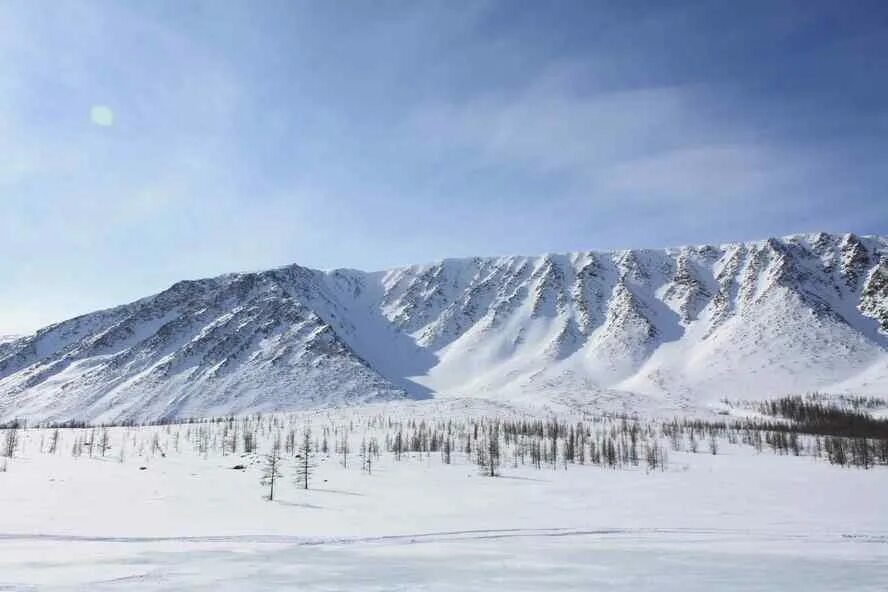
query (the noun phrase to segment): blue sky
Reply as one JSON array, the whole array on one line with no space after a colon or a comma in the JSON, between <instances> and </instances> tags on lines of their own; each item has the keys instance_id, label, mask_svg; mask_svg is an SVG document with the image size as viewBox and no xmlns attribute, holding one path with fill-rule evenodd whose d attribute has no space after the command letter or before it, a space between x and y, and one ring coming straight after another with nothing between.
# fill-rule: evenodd
<instances>
[{"instance_id":1,"label":"blue sky","mask_svg":"<svg viewBox=\"0 0 888 592\"><path fill-rule=\"evenodd\" d=\"M888 4L882 1L648 2L621 1L261 2L101 2L0 0L0 254L0 333L29 331L47 323L156 292L181 279L288 264L375 269L448 257L728 242L806 231L888 233Z\"/></svg>"}]
</instances>

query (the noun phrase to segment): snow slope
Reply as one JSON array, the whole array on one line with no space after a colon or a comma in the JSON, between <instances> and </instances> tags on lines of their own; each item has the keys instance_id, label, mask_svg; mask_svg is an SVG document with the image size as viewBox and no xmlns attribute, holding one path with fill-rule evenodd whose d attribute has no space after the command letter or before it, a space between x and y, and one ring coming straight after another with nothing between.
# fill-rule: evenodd
<instances>
[{"instance_id":1,"label":"snow slope","mask_svg":"<svg viewBox=\"0 0 888 592\"><path fill-rule=\"evenodd\" d=\"M814 389L885 394L888 381L888 238L818 233L728 245L519 257L459 259L372 273L351 270L317 271L298 266L177 283L165 292L123 306L78 317L0 345L0 419L143 419L290 409L403 398L478 397L520 406L546 405L629 410L672 410L704 406L723 397L754 399Z\"/></svg>"}]
</instances>

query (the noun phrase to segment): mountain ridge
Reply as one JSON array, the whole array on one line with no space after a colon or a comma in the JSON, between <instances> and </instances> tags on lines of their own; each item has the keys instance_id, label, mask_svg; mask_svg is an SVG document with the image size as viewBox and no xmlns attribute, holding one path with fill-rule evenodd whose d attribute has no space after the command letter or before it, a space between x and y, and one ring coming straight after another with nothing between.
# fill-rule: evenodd
<instances>
[{"instance_id":1,"label":"mountain ridge","mask_svg":"<svg viewBox=\"0 0 888 592\"><path fill-rule=\"evenodd\" d=\"M519 404L557 404L622 410L679 409L709 404L722 396L774 396L790 390L834 389L885 392L888 380L888 238L870 235L811 233L748 242L666 248L518 256L457 258L372 272L349 269L317 270L295 265L178 282L162 292L119 306L78 316L0 345L0 418L117 420L148 419L349 404L404 398L481 397Z\"/></svg>"}]
</instances>

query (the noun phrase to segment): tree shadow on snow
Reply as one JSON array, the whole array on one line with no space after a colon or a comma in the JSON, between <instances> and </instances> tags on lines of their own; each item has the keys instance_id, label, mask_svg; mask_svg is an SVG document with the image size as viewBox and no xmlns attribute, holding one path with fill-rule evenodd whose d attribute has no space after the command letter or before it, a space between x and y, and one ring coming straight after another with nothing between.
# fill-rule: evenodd
<instances>
[{"instance_id":1,"label":"tree shadow on snow","mask_svg":"<svg viewBox=\"0 0 888 592\"><path fill-rule=\"evenodd\" d=\"M326 509L325 507L313 504L294 502L287 501L281 500L274 500L274 503L285 506L302 508L309 509Z\"/></svg>"},{"instance_id":2,"label":"tree shadow on snow","mask_svg":"<svg viewBox=\"0 0 888 592\"><path fill-rule=\"evenodd\" d=\"M310 488L309 491L338 494L343 495L355 496L364 497L364 494L361 493L342 490L331 489L319 488Z\"/></svg>"},{"instance_id":3,"label":"tree shadow on snow","mask_svg":"<svg viewBox=\"0 0 888 592\"><path fill-rule=\"evenodd\" d=\"M497 479L521 480L522 481L545 482L551 482L551 480L545 479L536 478L511 475L497 475Z\"/></svg>"}]
</instances>

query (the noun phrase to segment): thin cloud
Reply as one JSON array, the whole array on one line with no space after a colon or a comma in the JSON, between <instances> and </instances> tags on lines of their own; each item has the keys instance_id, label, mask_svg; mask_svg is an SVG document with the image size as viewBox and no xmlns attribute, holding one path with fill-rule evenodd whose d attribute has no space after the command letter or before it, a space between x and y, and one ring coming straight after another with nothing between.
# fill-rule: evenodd
<instances>
[{"instance_id":1,"label":"thin cloud","mask_svg":"<svg viewBox=\"0 0 888 592\"><path fill-rule=\"evenodd\" d=\"M633 3L565 2L551 5L509 2L353 5L272 3L120 4L77 0L59 3L0 3L0 249L7 263L0 286L0 334L145 295L181 279L296 262L317 267L381 268L451 256L522 253L734 240L804 230L885 231L888 220L880 191L888 181L884 165L885 86L876 75L888 52L877 17L826 3L807 6L803 19L791 3L750 3L728 15L716 5L646 7ZM87 115L94 105L106 105L114 111L114 126L95 127Z\"/></svg>"}]
</instances>

